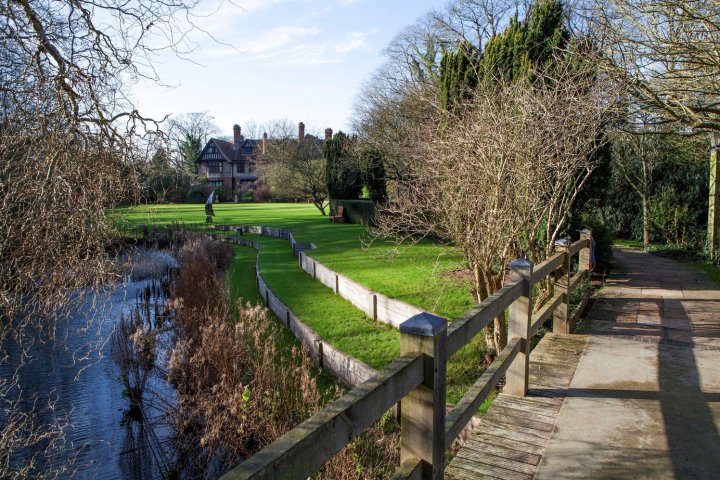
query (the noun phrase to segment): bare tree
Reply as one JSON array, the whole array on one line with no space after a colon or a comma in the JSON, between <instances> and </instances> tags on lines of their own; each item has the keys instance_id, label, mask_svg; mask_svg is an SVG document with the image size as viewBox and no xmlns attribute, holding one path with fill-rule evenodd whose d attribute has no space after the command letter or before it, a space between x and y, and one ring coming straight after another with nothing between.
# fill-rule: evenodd
<instances>
[{"instance_id":1,"label":"bare tree","mask_svg":"<svg viewBox=\"0 0 720 480\"><path fill-rule=\"evenodd\" d=\"M720 111L717 93L720 89L720 2L716 0L690 0L686 1L658 0L650 2L642 0L606 0L590 8L589 15L595 26L599 44L606 53L603 64L612 75L619 79L633 95L632 107L653 114L655 123L680 125L681 133L709 133L712 150L720 146ZM720 168L716 151L711 157L709 213L710 255L715 258L720 247L720 211L717 204L720 197Z\"/></svg>"},{"instance_id":2,"label":"bare tree","mask_svg":"<svg viewBox=\"0 0 720 480\"><path fill-rule=\"evenodd\" d=\"M290 198L307 198L316 206L322 215L326 215L325 209L329 199L327 189L325 166L325 160L323 156L323 142L317 136L307 135L301 139L293 137L291 124L287 121L280 121L271 126L266 152L259 157L258 166L260 175L268 184L274 194Z\"/></svg>"},{"instance_id":3,"label":"bare tree","mask_svg":"<svg viewBox=\"0 0 720 480\"><path fill-rule=\"evenodd\" d=\"M413 240L429 236L445 240L462 250L473 273L476 299L479 303L503 285L507 262L525 253L536 262L545 258L562 229L571 206L595 166L591 153L599 146L597 139L607 120L612 94L593 76L569 66L545 82L492 85L481 85L461 113L455 116L437 107L436 113L411 131L414 148L410 152L413 168L400 184L401 193L381 213L377 233ZM485 336L490 346L502 348L505 338L503 318L497 318L494 329ZM434 102L436 95L427 99L428 103Z\"/></svg>"},{"instance_id":4,"label":"bare tree","mask_svg":"<svg viewBox=\"0 0 720 480\"><path fill-rule=\"evenodd\" d=\"M114 233L107 211L136 194L135 165L146 158L137 134L156 127L156 123L142 117L125 96L125 85L140 78L158 79L151 63L155 54L167 50L186 53L194 48L186 34L193 28L191 11L195 0L173 2L96 0L8 0L0 2L0 346L0 365L16 372L10 381L0 381L0 409L10 422L0 421L0 436L3 449L0 478L50 477L58 463L47 459L58 452L51 448L21 469L5 459L37 447L39 440L62 434L61 423L43 424L54 415L35 416L53 407L49 402L32 410L24 410L16 389L28 351L26 346L53 334L55 322L70 306L84 300L81 294L117 278L107 247ZM10 358L4 349L11 341L23 348L23 355ZM61 441L47 443L58 447Z\"/></svg>"},{"instance_id":5,"label":"bare tree","mask_svg":"<svg viewBox=\"0 0 720 480\"><path fill-rule=\"evenodd\" d=\"M195 164L195 160L211 135L215 135L219 133L219 129L215 123L214 117L205 112L191 112L175 116L170 121L168 135L172 143L173 149L172 160L176 169L183 170L189 174L197 173L197 168Z\"/></svg>"},{"instance_id":6,"label":"bare tree","mask_svg":"<svg viewBox=\"0 0 720 480\"><path fill-rule=\"evenodd\" d=\"M658 158L661 154L660 146L655 135L636 133L619 132L611 141L612 149L612 162L628 184L640 197L642 203L643 219L643 243L647 246L650 242L650 228L649 223L650 199L653 180L653 173L658 163Z\"/></svg>"}]
</instances>

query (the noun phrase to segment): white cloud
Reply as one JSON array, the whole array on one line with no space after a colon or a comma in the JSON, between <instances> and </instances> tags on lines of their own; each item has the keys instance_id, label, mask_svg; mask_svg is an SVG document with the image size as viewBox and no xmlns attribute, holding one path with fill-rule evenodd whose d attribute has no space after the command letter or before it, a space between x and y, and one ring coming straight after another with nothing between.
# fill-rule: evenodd
<instances>
[{"instance_id":1,"label":"white cloud","mask_svg":"<svg viewBox=\"0 0 720 480\"><path fill-rule=\"evenodd\" d=\"M360 32L351 32L348 39L335 45L334 48L336 51L342 53L351 51L364 46L366 33Z\"/></svg>"},{"instance_id":2,"label":"white cloud","mask_svg":"<svg viewBox=\"0 0 720 480\"><path fill-rule=\"evenodd\" d=\"M288 26L279 26L262 32L255 38L249 41L247 51L251 53L260 53L271 52L289 45L291 46L300 40L306 37L319 35L322 31L318 28L310 27Z\"/></svg>"},{"instance_id":3,"label":"white cloud","mask_svg":"<svg viewBox=\"0 0 720 480\"><path fill-rule=\"evenodd\" d=\"M298 42L286 41L281 43L279 39L287 39L280 34L275 48L251 49L249 53L256 53L245 60L252 61L262 61L263 65L272 67L335 64L342 63L351 52L365 46L365 32L350 32L346 37L339 41L335 39L329 38L314 42Z\"/></svg>"}]
</instances>

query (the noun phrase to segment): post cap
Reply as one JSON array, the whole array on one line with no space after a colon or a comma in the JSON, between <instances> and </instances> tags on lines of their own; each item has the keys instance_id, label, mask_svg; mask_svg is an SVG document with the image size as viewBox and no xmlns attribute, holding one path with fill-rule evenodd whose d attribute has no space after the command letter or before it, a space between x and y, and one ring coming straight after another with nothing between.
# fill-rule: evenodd
<instances>
[{"instance_id":1,"label":"post cap","mask_svg":"<svg viewBox=\"0 0 720 480\"><path fill-rule=\"evenodd\" d=\"M571 244L571 242L567 239L559 239L554 242L555 247L559 247L568 248Z\"/></svg>"},{"instance_id":2,"label":"post cap","mask_svg":"<svg viewBox=\"0 0 720 480\"><path fill-rule=\"evenodd\" d=\"M592 235L592 231L590 229L587 228L580 230L580 232L579 232L582 237L588 237Z\"/></svg>"},{"instance_id":3,"label":"post cap","mask_svg":"<svg viewBox=\"0 0 720 480\"><path fill-rule=\"evenodd\" d=\"M433 337L447 328L447 319L425 312L412 316L411 317L399 325L399 329L401 333L416 335L420 336Z\"/></svg>"},{"instance_id":4,"label":"post cap","mask_svg":"<svg viewBox=\"0 0 720 480\"><path fill-rule=\"evenodd\" d=\"M510 268L514 270L528 270L532 269L533 265L534 265L533 262L528 259L524 258L514 260L510 265Z\"/></svg>"}]
</instances>

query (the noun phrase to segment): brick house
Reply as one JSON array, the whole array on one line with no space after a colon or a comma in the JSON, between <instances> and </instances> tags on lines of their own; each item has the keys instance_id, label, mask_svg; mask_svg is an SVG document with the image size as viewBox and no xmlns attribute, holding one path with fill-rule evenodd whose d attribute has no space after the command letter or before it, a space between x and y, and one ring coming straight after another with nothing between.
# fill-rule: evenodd
<instances>
[{"instance_id":1,"label":"brick house","mask_svg":"<svg viewBox=\"0 0 720 480\"><path fill-rule=\"evenodd\" d=\"M208 178L210 185L217 187L224 187L226 193L232 196L239 191L243 184L252 183L258 178L255 172L256 161L259 154L264 153L267 146L268 138L267 133L263 133L263 140L257 140L245 139L241 132L241 127L236 124L233 128L233 142L213 138L209 140L195 161L198 167L198 174ZM298 140L306 139L304 122L300 122L298 126ZM331 139L333 132L331 128L326 128L325 133L325 141Z\"/></svg>"},{"instance_id":2,"label":"brick house","mask_svg":"<svg viewBox=\"0 0 720 480\"><path fill-rule=\"evenodd\" d=\"M244 139L239 125L233 125L233 142L211 138L200 153L195 161L198 167L198 174L207 177L211 185L217 187L224 187L226 193L232 195L239 191L242 185L246 183L253 183L257 178L255 172L256 156L262 152L263 142L267 140L267 134L263 134L264 140Z\"/></svg>"}]
</instances>

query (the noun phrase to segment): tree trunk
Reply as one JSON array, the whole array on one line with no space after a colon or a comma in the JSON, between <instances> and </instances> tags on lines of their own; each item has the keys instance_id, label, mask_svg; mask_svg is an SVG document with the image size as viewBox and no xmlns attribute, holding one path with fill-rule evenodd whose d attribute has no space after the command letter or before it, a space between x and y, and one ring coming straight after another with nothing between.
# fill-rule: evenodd
<instances>
[{"instance_id":1,"label":"tree trunk","mask_svg":"<svg viewBox=\"0 0 720 480\"><path fill-rule=\"evenodd\" d=\"M643 244L646 246L650 244L649 225L649 197L647 193L643 193L642 196L643 220Z\"/></svg>"},{"instance_id":2,"label":"tree trunk","mask_svg":"<svg viewBox=\"0 0 720 480\"><path fill-rule=\"evenodd\" d=\"M496 347L498 353L504 349L507 343L507 332L504 311L494 319L494 339ZM500 277L492 278L491 281L493 282L492 289L493 293L497 291L501 287L503 273L500 273Z\"/></svg>"},{"instance_id":3,"label":"tree trunk","mask_svg":"<svg viewBox=\"0 0 720 480\"><path fill-rule=\"evenodd\" d=\"M708 243L710 260L715 263L718 261L718 251L720 248L720 211L718 203L720 202L720 163L718 160L718 147L713 140L713 144L711 149L710 164L709 195L708 226Z\"/></svg>"},{"instance_id":4,"label":"tree trunk","mask_svg":"<svg viewBox=\"0 0 720 480\"><path fill-rule=\"evenodd\" d=\"M489 287L487 284L485 275L479 266L476 264L472 266L474 278L475 288L476 289L475 294L476 300L478 304L480 303L489 296ZM497 345L495 341L492 324L488 324L484 329L484 334L486 346L488 350L493 350L497 351Z\"/></svg>"},{"instance_id":5,"label":"tree trunk","mask_svg":"<svg viewBox=\"0 0 720 480\"><path fill-rule=\"evenodd\" d=\"M322 200L313 199L313 203L320 211L321 215L325 216L326 214L324 205Z\"/></svg>"},{"instance_id":6,"label":"tree trunk","mask_svg":"<svg viewBox=\"0 0 720 480\"><path fill-rule=\"evenodd\" d=\"M602 206L599 206L598 209L598 213L600 221L600 223L604 226L608 225L607 224L606 218Z\"/></svg>"}]
</instances>

